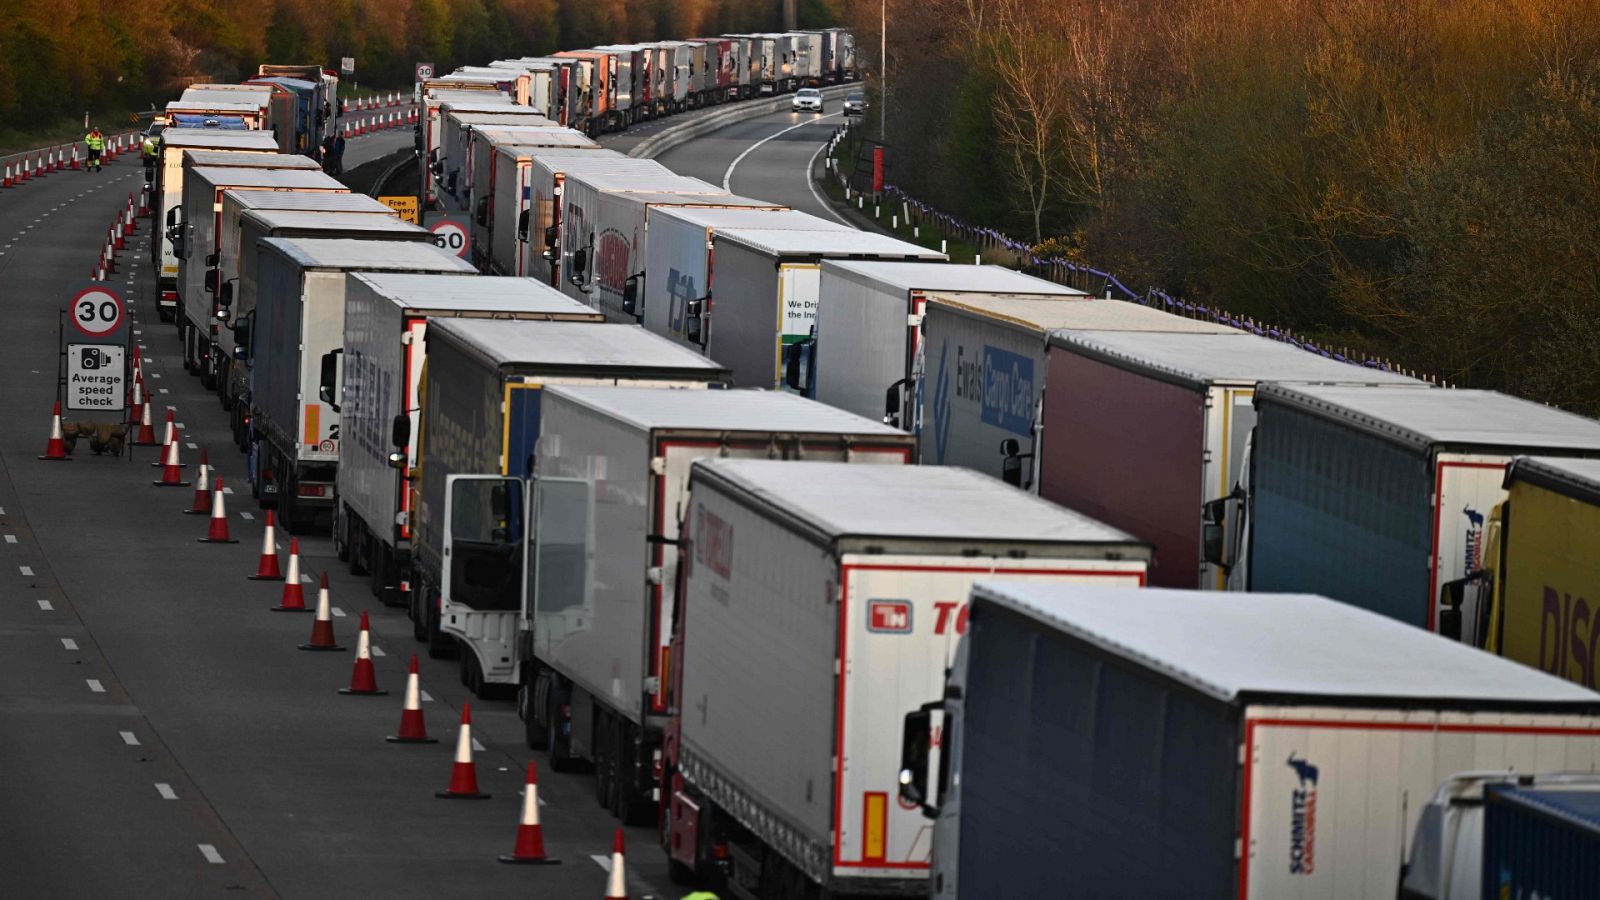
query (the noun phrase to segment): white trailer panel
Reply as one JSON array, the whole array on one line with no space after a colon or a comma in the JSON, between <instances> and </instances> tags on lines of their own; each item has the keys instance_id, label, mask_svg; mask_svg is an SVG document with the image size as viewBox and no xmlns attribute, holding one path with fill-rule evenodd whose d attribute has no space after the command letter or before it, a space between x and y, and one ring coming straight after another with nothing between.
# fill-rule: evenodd
<instances>
[{"instance_id":1,"label":"white trailer panel","mask_svg":"<svg viewBox=\"0 0 1600 900\"><path fill-rule=\"evenodd\" d=\"M168 215L183 205L183 159L185 151L205 149L221 152L276 153L278 148L272 135L258 131L194 128L168 128L162 132L159 164L155 168L156 181L152 193L152 218L158 235L152 239L152 262L157 272L161 311L175 310L177 305L176 282L178 274L178 261L173 251L169 225L176 223L177 217Z\"/></svg>"},{"instance_id":2,"label":"white trailer panel","mask_svg":"<svg viewBox=\"0 0 1600 900\"><path fill-rule=\"evenodd\" d=\"M614 174L672 176L672 172L657 161L630 158L607 151L587 151L580 157L563 152L538 153L529 159L529 187L523 196L531 212L527 240L524 245L523 273L557 287L561 286L560 250L564 245L560 234L563 222L562 198L565 193L565 184L568 176Z\"/></svg>"}]
</instances>

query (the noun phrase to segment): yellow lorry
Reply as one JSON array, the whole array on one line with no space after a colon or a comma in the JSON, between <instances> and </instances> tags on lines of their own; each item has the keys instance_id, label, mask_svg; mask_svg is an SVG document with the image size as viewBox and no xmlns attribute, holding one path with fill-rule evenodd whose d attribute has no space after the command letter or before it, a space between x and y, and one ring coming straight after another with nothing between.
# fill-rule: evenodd
<instances>
[{"instance_id":1,"label":"yellow lorry","mask_svg":"<svg viewBox=\"0 0 1600 900\"><path fill-rule=\"evenodd\" d=\"M1542 457L1516 457L1505 475L1506 499L1496 506L1488 524L1482 570L1443 587L1446 605L1458 608L1465 591L1486 591L1491 602L1475 605L1488 619L1476 633L1485 635L1484 649L1593 689L1597 687L1597 657L1600 653L1600 460Z\"/></svg>"}]
</instances>

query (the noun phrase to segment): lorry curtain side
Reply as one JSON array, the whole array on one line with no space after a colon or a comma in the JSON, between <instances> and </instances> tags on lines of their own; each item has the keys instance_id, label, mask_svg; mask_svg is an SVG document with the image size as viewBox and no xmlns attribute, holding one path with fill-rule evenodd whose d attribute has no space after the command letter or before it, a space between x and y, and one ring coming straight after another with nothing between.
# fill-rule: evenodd
<instances>
[{"instance_id":1,"label":"lorry curtain side","mask_svg":"<svg viewBox=\"0 0 1600 900\"><path fill-rule=\"evenodd\" d=\"M1205 421L1207 395L1173 383L1141 377L1138 373L1081 355L1051 349L1044 381L1043 420L1049 428L1041 449L1039 495L1136 535L1157 547L1150 583L1156 586L1194 588L1200 569L1200 508L1207 498L1200 496L1206 460Z\"/></svg>"},{"instance_id":2,"label":"lorry curtain side","mask_svg":"<svg viewBox=\"0 0 1600 900\"><path fill-rule=\"evenodd\" d=\"M1500 531L1503 549L1497 572L1503 612L1497 642L1490 647L1506 657L1593 689L1597 687L1596 667L1600 662L1600 585L1600 555L1595 552L1594 537L1600 533L1600 504L1517 476L1522 467L1519 463L1508 483L1507 507L1512 512Z\"/></svg>"}]
</instances>

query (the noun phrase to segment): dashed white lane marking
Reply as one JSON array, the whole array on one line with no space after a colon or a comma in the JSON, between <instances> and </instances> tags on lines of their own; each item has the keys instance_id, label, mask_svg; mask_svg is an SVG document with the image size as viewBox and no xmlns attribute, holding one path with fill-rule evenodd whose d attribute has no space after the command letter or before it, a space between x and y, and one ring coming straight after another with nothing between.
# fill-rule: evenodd
<instances>
[{"instance_id":1,"label":"dashed white lane marking","mask_svg":"<svg viewBox=\"0 0 1600 900\"><path fill-rule=\"evenodd\" d=\"M301 581L304 583L313 583L313 579L307 574L301 574Z\"/></svg>"},{"instance_id":2,"label":"dashed white lane marking","mask_svg":"<svg viewBox=\"0 0 1600 900\"><path fill-rule=\"evenodd\" d=\"M186 426L184 422L174 421L174 427L181 430L186 430Z\"/></svg>"},{"instance_id":3,"label":"dashed white lane marking","mask_svg":"<svg viewBox=\"0 0 1600 900\"><path fill-rule=\"evenodd\" d=\"M19 566L20 573L26 577L30 577L34 576L33 570L28 566Z\"/></svg>"},{"instance_id":4,"label":"dashed white lane marking","mask_svg":"<svg viewBox=\"0 0 1600 900\"><path fill-rule=\"evenodd\" d=\"M232 495L234 492L232 488L225 486L223 489L223 493L226 495Z\"/></svg>"},{"instance_id":5,"label":"dashed white lane marking","mask_svg":"<svg viewBox=\"0 0 1600 900\"><path fill-rule=\"evenodd\" d=\"M609 874L611 867L611 862L610 857L596 854L589 856L602 870Z\"/></svg>"},{"instance_id":6,"label":"dashed white lane marking","mask_svg":"<svg viewBox=\"0 0 1600 900\"><path fill-rule=\"evenodd\" d=\"M338 607L331 607L330 613L334 617L345 617L346 615L342 609Z\"/></svg>"},{"instance_id":7,"label":"dashed white lane marking","mask_svg":"<svg viewBox=\"0 0 1600 900\"><path fill-rule=\"evenodd\" d=\"M239 515L242 519L247 520L253 520L254 518L253 514L247 511L241 511Z\"/></svg>"},{"instance_id":8,"label":"dashed white lane marking","mask_svg":"<svg viewBox=\"0 0 1600 900\"><path fill-rule=\"evenodd\" d=\"M214 864L224 864L225 861L214 845L208 844L199 844L198 847L201 853L208 862Z\"/></svg>"},{"instance_id":9,"label":"dashed white lane marking","mask_svg":"<svg viewBox=\"0 0 1600 900\"><path fill-rule=\"evenodd\" d=\"M150 377L154 379L158 379L163 377L161 373L157 372L150 372Z\"/></svg>"},{"instance_id":10,"label":"dashed white lane marking","mask_svg":"<svg viewBox=\"0 0 1600 900\"><path fill-rule=\"evenodd\" d=\"M169 390L163 387L158 389L160 394L168 394Z\"/></svg>"},{"instance_id":11,"label":"dashed white lane marking","mask_svg":"<svg viewBox=\"0 0 1600 900\"><path fill-rule=\"evenodd\" d=\"M156 783L155 787L159 795L166 800L177 800L178 798L170 784L164 783Z\"/></svg>"},{"instance_id":12,"label":"dashed white lane marking","mask_svg":"<svg viewBox=\"0 0 1600 900\"><path fill-rule=\"evenodd\" d=\"M421 702L433 702L432 696L424 690L419 690L419 694Z\"/></svg>"},{"instance_id":13,"label":"dashed white lane marking","mask_svg":"<svg viewBox=\"0 0 1600 900\"><path fill-rule=\"evenodd\" d=\"M120 735L125 744L129 746L141 746L140 742L137 736L132 731L121 731Z\"/></svg>"},{"instance_id":14,"label":"dashed white lane marking","mask_svg":"<svg viewBox=\"0 0 1600 900\"><path fill-rule=\"evenodd\" d=\"M62 638L61 641L63 649L70 651L77 651L79 648L75 640L70 638Z\"/></svg>"},{"instance_id":15,"label":"dashed white lane marking","mask_svg":"<svg viewBox=\"0 0 1600 900\"><path fill-rule=\"evenodd\" d=\"M371 656L378 658L383 657L387 655L378 645L369 645L369 651Z\"/></svg>"},{"instance_id":16,"label":"dashed white lane marking","mask_svg":"<svg viewBox=\"0 0 1600 900\"><path fill-rule=\"evenodd\" d=\"M105 693L105 688L99 679L86 679L87 686L91 692L98 693Z\"/></svg>"},{"instance_id":17,"label":"dashed white lane marking","mask_svg":"<svg viewBox=\"0 0 1600 900\"><path fill-rule=\"evenodd\" d=\"M194 450L198 449L198 445L193 442L185 442L187 449Z\"/></svg>"},{"instance_id":18,"label":"dashed white lane marking","mask_svg":"<svg viewBox=\"0 0 1600 900\"><path fill-rule=\"evenodd\" d=\"M15 535L11 534L6 534L4 537L6 543L10 544L14 544L18 543L18 539Z\"/></svg>"},{"instance_id":19,"label":"dashed white lane marking","mask_svg":"<svg viewBox=\"0 0 1600 900\"><path fill-rule=\"evenodd\" d=\"M478 741L476 737L472 737L471 741L474 752L485 752L486 748Z\"/></svg>"},{"instance_id":20,"label":"dashed white lane marking","mask_svg":"<svg viewBox=\"0 0 1600 900\"><path fill-rule=\"evenodd\" d=\"M39 608L43 611L52 611L53 607L49 600L41 600L37 601Z\"/></svg>"}]
</instances>

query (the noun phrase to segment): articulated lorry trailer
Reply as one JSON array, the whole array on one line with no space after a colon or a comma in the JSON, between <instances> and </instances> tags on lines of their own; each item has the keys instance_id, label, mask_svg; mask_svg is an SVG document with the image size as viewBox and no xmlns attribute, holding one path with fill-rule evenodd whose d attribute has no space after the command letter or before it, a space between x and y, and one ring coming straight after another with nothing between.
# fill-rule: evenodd
<instances>
[{"instance_id":1,"label":"articulated lorry trailer","mask_svg":"<svg viewBox=\"0 0 1600 900\"><path fill-rule=\"evenodd\" d=\"M418 242L301 238L269 238L257 242L255 316L251 331L250 457L248 474L254 495L266 506L276 506L279 519L292 534L308 531L319 518L332 519L341 434L337 401L321 394L323 355L339 347L344 337L346 273L365 271L411 272L477 275L468 263L436 247Z\"/></svg>"},{"instance_id":2,"label":"articulated lorry trailer","mask_svg":"<svg viewBox=\"0 0 1600 900\"><path fill-rule=\"evenodd\" d=\"M155 180L150 193L154 233L150 242L152 267L155 271L159 318L163 321L179 321L178 280L178 258L174 252L173 237L182 237L179 220L183 199L184 156L187 151L207 150L225 153L274 154L278 148L270 133L240 129L169 127L161 133L159 164L152 169Z\"/></svg>"},{"instance_id":3,"label":"articulated lorry trailer","mask_svg":"<svg viewBox=\"0 0 1600 900\"><path fill-rule=\"evenodd\" d=\"M1041 299L1088 298L1083 292L1000 266L910 262L831 260L822 261L816 315L814 396L819 401L911 430L915 363L921 357L921 328L927 294L936 291L948 297L971 293Z\"/></svg>"},{"instance_id":4,"label":"articulated lorry trailer","mask_svg":"<svg viewBox=\"0 0 1600 900\"><path fill-rule=\"evenodd\" d=\"M1227 572L1219 563L1228 501L1248 453L1255 418L1254 397L1258 383L1366 384L1426 390L1426 383L1400 375L1337 361L1250 333L1062 331L1050 336L1044 382L1042 420L1047 440L1040 466L1040 495L1118 526L1153 544L1157 552L1150 583L1164 587L1225 589Z\"/></svg>"},{"instance_id":5,"label":"articulated lorry trailer","mask_svg":"<svg viewBox=\"0 0 1600 900\"><path fill-rule=\"evenodd\" d=\"M1408 842L1437 786L1463 771L1600 772L1600 694L1344 604L1311 595L1141 590L985 579L973 588L968 628L941 696L905 720L901 803L920 804L932 818L932 897L1179 897L1200 899L1396 898Z\"/></svg>"},{"instance_id":6,"label":"articulated lorry trailer","mask_svg":"<svg viewBox=\"0 0 1600 900\"><path fill-rule=\"evenodd\" d=\"M675 876L720 877L730 897L771 897L773 885L810 882L815 888L791 896L927 896L932 834L917 807L898 803L902 719L942 693L947 666L968 623L967 597L974 579L996 577L1140 588L1151 550L1131 535L973 472L949 467L881 466L712 458L691 467L683 551L688 560L669 658L673 683L665 745L662 834ZM968 896L1023 896L978 890Z\"/></svg>"},{"instance_id":7,"label":"articulated lorry trailer","mask_svg":"<svg viewBox=\"0 0 1600 900\"><path fill-rule=\"evenodd\" d=\"M561 289L562 202L567 178L582 175L675 175L658 161L627 157L610 150L563 150L552 148L524 153L516 151L517 185L512 187L496 173L496 189L504 197L507 191L516 191L522 199L516 227L521 273ZM497 154L497 172L507 172L511 152ZM496 240L504 239L497 224ZM496 210L506 208L497 201Z\"/></svg>"},{"instance_id":8,"label":"articulated lorry trailer","mask_svg":"<svg viewBox=\"0 0 1600 900\"><path fill-rule=\"evenodd\" d=\"M913 438L876 423L791 395L751 391L701 391L571 385L545 391L538 453L529 501L531 529L524 574L528 587L517 628L513 676L530 746L549 750L551 765L565 772L583 762L595 763L598 794L623 819L636 822L653 820L659 796L661 735L668 717L667 680L676 663L669 650L678 589L679 535L692 461L709 457L841 461L862 464L902 465L913 456ZM516 480L481 480L452 487L452 503L476 489L515 494ZM521 588L512 578L508 598L515 599ZM505 540L519 542L521 534L512 528ZM471 519L451 518L470 527Z\"/></svg>"},{"instance_id":9,"label":"articulated lorry trailer","mask_svg":"<svg viewBox=\"0 0 1600 900\"><path fill-rule=\"evenodd\" d=\"M420 394L430 323L452 318L478 321L599 322L600 315L549 287L527 279L378 272L366 272L347 275L343 346L324 356L322 390L338 398L342 437L332 537L340 557L348 559L355 574L369 574L373 591L386 605L405 605L411 564L410 485L416 460L422 400Z\"/></svg>"},{"instance_id":10,"label":"articulated lorry trailer","mask_svg":"<svg viewBox=\"0 0 1600 900\"><path fill-rule=\"evenodd\" d=\"M1046 375L1046 353L1051 335L1059 329L1225 333L1238 330L1208 322L1184 318L1135 303L1097 298L967 294L951 295L929 292L923 309L921 351L913 366L915 416L902 424L922 437L923 463L961 466L999 477L1037 494L1039 464L1047 447L1040 410Z\"/></svg>"},{"instance_id":11,"label":"articulated lorry trailer","mask_svg":"<svg viewBox=\"0 0 1600 900\"><path fill-rule=\"evenodd\" d=\"M1483 567L1488 517L1505 497L1505 469L1515 455L1600 457L1600 422L1493 391L1400 389L1346 386L1261 384L1256 393L1256 423L1249 463L1240 486L1243 514L1232 517L1243 532L1244 590L1312 591L1461 641L1482 643L1487 615L1478 592L1444 589Z\"/></svg>"},{"instance_id":12,"label":"articulated lorry trailer","mask_svg":"<svg viewBox=\"0 0 1600 900\"><path fill-rule=\"evenodd\" d=\"M474 215L471 238L474 252L482 255L489 271L495 274L534 277L549 285L548 273L535 277L535 256L542 264L543 240L534 236L543 234L543 226L534 221L542 208L544 218L553 219L549 211L554 204L553 185L544 186L537 193L534 186L537 160L546 160L558 170L551 175L562 175L559 161L571 160L578 162L589 159L617 161L629 159L616 151L583 147L553 148L512 144L491 144L492 157L487 188L478 187L481 196L487 194L489 201L482 222ZM668 171L657 163L659 171Z\"/></svg>"},{"instance_id":13,"label":"articulated lorry trailer","mask_svg":"<svg viewBox=\"0 0 1600 900\"><path fill-rule=\"evenodd\" d=\"M310 170L297 166L204 166L193 150L185 156L182 217L177 226L183 231L179 257L178 293L181 310L179 326L185 370L200 376L204 388L216 387L220 354L230 351L232 343L219 338L232 313L233 288L221 279L220 258L224 191L238 191L349 193L348 187L317 169L314 162L304 157L279 154L265 155L268 160L300 160L311 165ZM256 156L252 154L214 154L218 156Z\"/></svg>"},{"instance_id":14,"label":"articulated lorry trailer","mask_svg":"<svg viewBox=\"0 0 1600 900\"><path fill-rule=\"evenodd\" d=\"M523 602L520 593L521 538L501 542L506 558L486 561L471 581L449 582L445 566L452 477L490 475L488 488L463 484L463 497L484 495L504 476L523 480L532 472L540 437L546 388L564 384L649 385L698 390L728 380L723 367L632 326L602 324L596 313L592 322L493 322L454 320L436 322L427 335L428 358L419 393L422 399L410 525L413 534L410 612L416 637L427 642L431 657L444 658L461 650L463 674L476 691L514 682L513 643Z\"/></svg>"}]
</instances>

